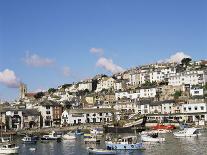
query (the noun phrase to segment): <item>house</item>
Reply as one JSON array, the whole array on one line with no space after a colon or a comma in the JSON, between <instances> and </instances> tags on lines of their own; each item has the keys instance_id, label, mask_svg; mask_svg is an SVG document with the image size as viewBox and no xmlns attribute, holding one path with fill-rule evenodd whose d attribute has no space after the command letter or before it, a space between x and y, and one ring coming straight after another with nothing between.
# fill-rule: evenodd
<instances>
[{"instance_id":1,"label":"house","mask_svg":"<svg viewBox=\"0 0 207 155\"><path fill-rule=\"evenodd\" d=\"M96 108L91 108L89 109L75 109L65 110L62 114L61 124L64 125L74 125L78 124L93 123L100 123L111 122L112 120L112 114L114 111L113 109L109 108L100 108L94 109Z\"/></svg>"},{"instance_id":2,"label":"house","mask_svg":"<svg viewBox=\"0 0 207 155\"><path fill-rule=\"evenodd\" d=\"M149 113L154 114L161 114L162 110L162 102L156 101L152 102L149 104Z\"/></svg>"},{"instance_id":3,"label":"house","mask_svg":"<svg viewBox=\"0 0 207 155\"><path fill-rule=\"evenodd\" d=\"M38 110L34 109L25 109L22 111L23 121L23 128L27 129L32 128L40 128L41 116L40 112Z\"/></svg>"},{"instance_id":4,"label":"house","mask_svg":"<svg viewBox=\"0 0 207 155\"><path fill-rule=\"evenodd\" d=\"M192 71L187 71L178 73L170 74L169 80L167 81L169 81L168 85L176 86L183 85L188 85L186 84L193 85L204 85L207 81L207 71L201 70L190 70Z\"/></svg>"},{"instance_id":5,"label":"house","mask_svg":"<svg viewBox=\"0 0 207 155\"><path fill-rule=\"evenodd\" d=\"M158 90L154 87L147 87L143 88L140 88L140 98L154 98L156 95L156 91Z\"/></svg>"},{"instance_id":6,"label":"house","mask_svg":"<svg viewBox=\"0 0 207 155\"><path fill-rule=\"evenodd\" d=\"M96 92L100 92L101 90L105 89L109 90L107 89L113 89L114 87L115 79L111 77L102 77L102 79L98 82L96 90Z\"/></svg>"},{"instance_id":7,"label":"house","mask_svg":"<svg viewBox=\"0 0 207 155\"><path fill-rule=\"evenodd\" d=\"M204 94L203 88L199 86L191 86L190 91L190 95L193 96L203 96Z\"/></svg>"},{"instance_id":8,"label":"house","mask_svg":"<svg viewBox=\"0 0 207 155\"><path fill-rule=\"evenodd\" d=\"M161 109L162 113L163 114L169 114L173 113L173 108L175 104L175 100L163 100L165 101L161 101L162 105L162 111Z\"/></svg>"},{"instance_id":9,"label":"house","mask_svg":"<svg viewBox=\"0 0 207 155\"><path fill-rule=\"evenodd\" d=\"M48 127L59 126L61 123L62 107L61 105L56 102L48 100L44 100L46 101L41 102L38 108L38 109L41 113L43 125L42 123L43 128L44 127Z\"/></svg>"},{"instance_id":10,"label":"house","mask_svg":"<svg viewBox=\"0 0 207 155\"><path fill-rule=\"evenodd\" d=\"M81 82L78 84L78 88L79 92L81 90L88 90L89 92L92 91L92 81L83 81L85 82Z\"/></svg>"},{"instance_id":11,"label":"house","mask_svg":"<svg viewBox=\"0 0 207 155\"><path fill-rule=\"evenodd\" d=\"M114 84L114 90L122 90L126 88L126 80L120 79L119 79L115 81Z\"/></svg>"}]
</instances>

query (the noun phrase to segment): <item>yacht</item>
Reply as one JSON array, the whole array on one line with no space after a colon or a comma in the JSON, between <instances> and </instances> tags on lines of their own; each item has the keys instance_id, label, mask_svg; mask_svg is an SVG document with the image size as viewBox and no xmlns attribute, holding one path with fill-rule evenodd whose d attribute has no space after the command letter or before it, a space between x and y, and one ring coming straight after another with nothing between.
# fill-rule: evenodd
<instances>
[{"instance_id":1,"label":"yacht","mask_svg":"<svg viewBox=\"0 0 207 155\"><path fill-rule=\"evenodd\" d=\"M197 128L184 128L183 130L176 132L173 133L174 136L179 137L194 137L199 136L202 134L198 131L201 129Z\"/></svg>"}]
</instances>

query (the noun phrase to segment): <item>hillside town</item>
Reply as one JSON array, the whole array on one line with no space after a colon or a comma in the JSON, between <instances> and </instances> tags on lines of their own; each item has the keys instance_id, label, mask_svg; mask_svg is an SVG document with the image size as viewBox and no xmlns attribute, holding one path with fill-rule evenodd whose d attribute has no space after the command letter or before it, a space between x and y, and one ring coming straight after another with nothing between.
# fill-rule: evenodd
<instances>
[{"instance_id":1,"label":"hillside town","mask_svg":"<svg viewBox=\"0 0 207 155\"><path fill-rule=\"evenodd\" d=\"M126 71L109 76L101 74L97 75L92 78L77 82L68 84L64 84L56 88L51 88L44 92L33 93L27 91L27 84L21 83L19 87L19 99L14 102L2 102L0 106L1 118L1 129L18 131L18 130L34 128L35 129L43 128L77 126L83 124L87 124L112 125L116 123L120 126L125 126L138 120L146 115L148 122L160 122L164 121L192 123L196 125L205 126L207 122L207 60L194 61L189 58L184 58L180 64L176 63L159 63L144 65L126 70Z\"/></svg>"}]
</instances>

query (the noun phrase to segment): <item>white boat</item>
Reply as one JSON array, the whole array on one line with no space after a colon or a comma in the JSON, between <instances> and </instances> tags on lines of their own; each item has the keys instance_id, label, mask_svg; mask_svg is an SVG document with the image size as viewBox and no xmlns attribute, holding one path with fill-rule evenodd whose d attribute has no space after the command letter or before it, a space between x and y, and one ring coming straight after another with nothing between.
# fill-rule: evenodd
<instances>
[{"instance_id":1,"label":"white boat","mask_svg":"<svg viewBox=\"0 0 207 155\"><path fill-rule=\"evenodd\" d=\"M141 136L141 140L144 142L164 142L165 140L165 138L158 137L158 133L155 133L151 134L142 134Z\"/></svg>"},{"instance_id":2,"label":"white boat","mask_svg":"<svg viewBox=\"0 0 207 155\"><path fill-rule=\"evenodd\" d=\"M0 145L0 154L17 154L19 150L19 146L18 148L15 144L7 143L8 144L4 144Z\"/></svg>"},{"instance_id":3,"label":"white boat","mask_svg":"<svg viewBox=\"0 0 207 155\"><path fill-rule=\"evenodd\" d=\"M113 150L99 149L91 148L87 148L89 154L98 154L102 155L100 154L105 155L115 155L116 153L117 152Z\"/></svg>"},{"instance_id":4,"label":"white boat","mask_svg":"<svg viewBox=\"0 0 207 155\"><path fill-rule=\"evenodd\" d=\"M29 150L33 152L34 151L36 151L36 148L29 148Z\"/></svg>"},{"instance_id":5,"label":"white boat","mask_svg":"<svg viewBox=\"0 0 207 155\"><path fill-rule=\"evenodd\" d=\"M142 131L141 134L147 134L160 133L165 134L163 133L168 133L173 132L171 130L163 129L158 129L156 130Z\"/></svg>"},{"instance_id":6,"label":"white boat","mask_svg":"<svg viewBox=\"0 0 207 155\"><path fill-rule=\"evenodd\" d=\"M199 128L184 128L183 130L176 132L173 133L174 136L179 137L192 137L199 136L202 134L199 132Z\"/></svg>"},{"instance_id":7,"label":"white boat","mask_svg":"<svg viewBox=\"0 0 207 155\"><path fill-rule=\"evenodd\" d=\"M99 128L93 128L95 129L91 129L90 132L92 134L103 134L103 129Z\"/></svg>"},{"instance_id":8,"label":"white boat","mask_svg":"<svg viewBox=\"0 0 207 155\"><path fill-rule=\"evenodd\" d=\"M38 139L36 136L26 136L22 139L23 143L36 143Z\"/></svg>"},{"instance_id":9,"label":"white boat","mask_svg":"<svg viewBox=\"0 0 207 155\"><path fill-rule=\"evenodd\" d=\"M56 135L56 134L53 130L52 133L51 133L47 135L43 135L43 137L41 137L41 140L54 140L61 141L62 136L60 135Z\"/></svg>"},{"instance_id":10,"label":"white boat","mask_svg":"<svg viewBox=\"0 0 207 155\"><path fill-rule=\"evenodd\" d=\"M139 144L137 141L137 137L135 136L129 136L127 137L123 137L116 140L118 141L110 141L112 140L105 141L106 146L108 150L139 150L144 149L144 148L141 142Z\"/></svg>"},{"instance_id":11,"label":"white boat","mask_svg":"<svg viewBox=\"0 0 207 155\"><path fill-rule=\"evenodd\" d=\"M69 133L66 134L61 137L65 140L72 140L76 139L76 137L74 133L69 132Z\"/></svg>"}]
</instances>

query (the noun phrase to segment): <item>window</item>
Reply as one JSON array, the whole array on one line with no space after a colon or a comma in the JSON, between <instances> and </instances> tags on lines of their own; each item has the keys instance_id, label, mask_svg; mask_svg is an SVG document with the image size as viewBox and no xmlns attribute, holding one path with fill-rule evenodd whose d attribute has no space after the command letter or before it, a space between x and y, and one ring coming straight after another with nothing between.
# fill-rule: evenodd
<instances>
[{"instance_id":1,"label":"window","mask_svg":"<svg viewBox=\"0 0 207 155\"><path fill-rule=\"evenodd\" d=\"M186 107L184 107L184 111L186 111Z\"/></svg>"},{"instance_id":2,"label":"window","mask_svg":"<svg viewBox=\"0 0 207 155\"><path fill-rule=\"evenodd\" d=\"M201 106L201 110L204 110L204 106Z\"/></svg>"},{"instance_id":3,"label":"window","mask_svg":"<svg viewBox=\"0 0 207 155\"><path fill-rule=\"evenodd\" d=\"M194 107L195 110L197 110L197 107Z\"/></svg>"},{"instance_id":4,"label":"window","mask_svg":"<svg viewBox=\"0 0 207 155\"><path fill-rule=\"evenodd\" d=\"M46 106L46 109L50 109L50 106Z\"/></svg>"},{"instance_id":5,"label":"window","mask_svg":"<svg viewBox=\"0 0 207 155\"><path fill-rule=\"evenodd\" d=\"M188 110L191 111L191 107L188 107Z\"/></svg>"},{"instance_id":6,"label":"window","mask_svg":"<svg viewBox=\"0 0 207 155\"><path fill-rule=\"evenodd\" d=\"M100 113L100 116L102 116L102 113Z\"/></svg>"},{"instance_id":7,"label":"window","mask_svg":"<svg viewBox=\"0 0 207 155\"><path fill-rule=\"evenodd\" d=\"M50 114L50 111L46 111L46 114Z\"/></svg>"}]
</instances>

